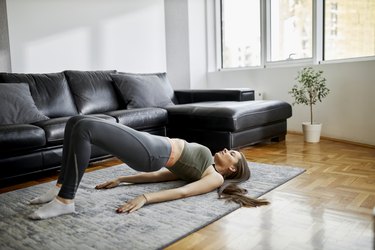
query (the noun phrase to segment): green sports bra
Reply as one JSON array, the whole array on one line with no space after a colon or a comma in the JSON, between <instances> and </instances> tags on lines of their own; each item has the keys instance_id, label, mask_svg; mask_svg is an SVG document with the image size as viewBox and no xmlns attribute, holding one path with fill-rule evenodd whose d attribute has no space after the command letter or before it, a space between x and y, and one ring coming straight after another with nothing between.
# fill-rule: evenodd
<instances>
[{"instance_id":1,"label":"green sports bra","mask_svg":"<svg viewBox=\"0 0 375 250\"><path fill-rule=\"evenodd\" d=\"M169 170L183 180L188 181L194 181L199 180L204 172L209 166L214 164L213 158L210 150L206 147L202 145L195 143L189 143L185 141L184 144L184 148L180 157L176 163L172 167L168 168Z\"/></svg>"}]
</instances>

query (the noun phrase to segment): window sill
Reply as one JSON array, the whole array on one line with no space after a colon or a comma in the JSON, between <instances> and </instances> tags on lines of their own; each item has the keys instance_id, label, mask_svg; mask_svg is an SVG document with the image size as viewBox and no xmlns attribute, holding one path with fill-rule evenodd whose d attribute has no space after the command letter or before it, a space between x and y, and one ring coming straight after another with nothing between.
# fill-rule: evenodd
<instances>
[{"instance_id":1,"label":"window sill","mask_svg":"<svg viewBox=\"0 0 375 250\"><path fill-rule=\"evenodd\" d=\"M259 66L248 67L228 68L220 68L216 71L230 72L233 71L237 71L256 70L266 68L264 69L271 68L276 68L297 67L304 67L320 65L331 64L345 63L358 62L375 61L375 56L370 56L368 57L352 58L344 59L330 60L324 61L320 61L317 63L313 63L313 59L301 59L289 60L273 62L267 62L266 64Z\"/></svg>"}]
</instances>

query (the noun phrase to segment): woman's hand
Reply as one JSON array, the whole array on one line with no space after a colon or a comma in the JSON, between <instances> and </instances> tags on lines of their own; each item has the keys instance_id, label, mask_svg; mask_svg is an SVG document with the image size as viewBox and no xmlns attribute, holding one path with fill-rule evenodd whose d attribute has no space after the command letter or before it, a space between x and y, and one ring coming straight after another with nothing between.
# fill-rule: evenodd
<instances>
[{"instance_id":1,"label":"woman's hand","mask_svg":"<svg viewBox=\"0 0 375 250\"><path fill-rule=\"evenodd\" d=\"M145 196L143 195L141 195L127 202L123 205L118 208L117 208L116 212L118 213L122 213L126 212L130 213L135 211L139 209L147 203L147 200Z\"/></svg>"},{"instance_id":2,"label":"woman's hand","mask_svg":"<svg viewBox=\"0 0 375 250\"><path fill-rule=\"evenodd\" d=\"M107 189L117 187L120 183L120 181L117 177L116 179L110 180L104 183L100 184L95 187L95 189Z\"/></svg>"}]
</instances>

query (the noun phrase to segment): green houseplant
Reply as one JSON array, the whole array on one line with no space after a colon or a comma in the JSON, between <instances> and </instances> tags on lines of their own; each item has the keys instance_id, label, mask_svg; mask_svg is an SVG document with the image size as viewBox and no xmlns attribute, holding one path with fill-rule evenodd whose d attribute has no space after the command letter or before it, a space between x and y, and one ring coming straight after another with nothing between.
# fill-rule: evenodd
<instances>
[{"instance_id":1,"label":"green houseplant","mask_svg":"<svg viewBox=\"0 0 375 250\"><path fill-rule=\"evenodd\" d=\"M322 99L326 97L330 90L326 86L326 79L323 75L323 71L317 71L310 67L306 67L299 71L296 79L299 84L294 85L289 93L295 100L293 104L303 104L309 106L310 110L310 122L303 122L303 129L305 141L310 142L319 142L320 139L321 125L320 123L314 123L313 107L318 101L322 103Z\"/></svg>"}]
</instances>

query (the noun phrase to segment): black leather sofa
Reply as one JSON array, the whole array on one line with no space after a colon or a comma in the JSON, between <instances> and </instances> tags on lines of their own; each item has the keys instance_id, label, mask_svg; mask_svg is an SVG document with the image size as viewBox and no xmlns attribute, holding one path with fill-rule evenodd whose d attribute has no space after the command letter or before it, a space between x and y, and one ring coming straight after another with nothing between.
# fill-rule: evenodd
<instances>
[{"instance_id":1,"label":"black leather sofa","mask_svg":"<svg viewBox=\"0 0 375 250\"><path fill-rule=\"evenodd\" d=\"M288 103L280 101L254 101L254 91L247 89L193 90L173 90L165 73L147 74L135 74L118 72L114 71L66 71L58 73L38 74L0 73L0 181L9 180L15 177L59 168L61 163L62 147L65 124L70 117L77 115L90 115L129 126L135 129L163 136L176 137L205 144L214 152L223 148L238 148L267 140L284 140L286 132L286 119L291 116L291 107ZM104 150L93 146L92 161L110 156Z\"/></svg>"}]
</instances>

